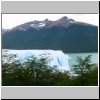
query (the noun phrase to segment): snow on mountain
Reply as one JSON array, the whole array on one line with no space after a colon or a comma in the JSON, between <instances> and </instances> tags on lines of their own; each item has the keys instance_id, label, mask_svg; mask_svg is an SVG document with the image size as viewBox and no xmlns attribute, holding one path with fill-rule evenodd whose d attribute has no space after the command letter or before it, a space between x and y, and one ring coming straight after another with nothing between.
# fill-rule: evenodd
<instances>
[{"instance_id":1,"label":"snow on mountain","mask_svg":"<svg viewBox=\"0 0 100 100\"><path fill-rule=\"evenodd\" d=\"M83 24L89 26L87 25L92 25L90 24L85 23L81 22L78 22L71 18L65 16L59 19L54 21L50 21L49 19L46 19L42 21L38 21L36 20L28 22L25 23L17 26L11 29L10 31L18 29L17 30L25 31L31 28L37 29L38 30L44 28L50 28L54 26L62 26L66 28L70 26L70 25L77 24ZM5 31L4 30L4 32L5 32Z\"/></svg>"},{"instance_id":2,"label":"snow on mountain","mask_svg":"<svg viewBox=\"0 0 100 100\"><path fill-rule=\"evenodd\" d=\"M55 21L51 21L47 19L46 19L42 21L38 21L36 20L22 24L15 27L11 29L11 31L16 29L24 31L28 30L30 28L38 29L45 28L49 28L55 26L60 26L67 27L71 25L73 23L75 23L75 20L72 19L65 16Z\"/></svg>"},{"instance_id":3,"label":"snow on mountain","mask_svg":"<svg viewBox=\"0 0 100 100\"><path fill-rule=\"evenodd\" d=\"M42 23L36 24L35 25L34 23L29 25L34 28L36 27L40 27L38 28L45 26L45 22L40 22Z\"/></svg>"}]
</instances>

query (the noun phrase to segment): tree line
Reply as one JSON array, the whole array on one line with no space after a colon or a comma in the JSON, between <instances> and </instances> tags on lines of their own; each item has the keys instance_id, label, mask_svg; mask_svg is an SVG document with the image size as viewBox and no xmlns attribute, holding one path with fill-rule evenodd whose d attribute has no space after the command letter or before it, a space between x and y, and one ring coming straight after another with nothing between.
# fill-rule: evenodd
<instances>
[{"instance_id":1,"label":"tree line","mask_svg":"<svg viewBox=\"0 0 100 100\"><path fill-rule=\"evenodd\" d=\"M3 86L97 86L98 84L98 65L96 64L92 64L91 61L91 55L89 55L83 59L84 58L78 57L76 58L77 64L76 64L71 67L71 71L61 70L59 70L57 66L54 66L52 67L48 65L48 58L42 57L39 59L33 56L29 58L28 58L22 63L20 60L16 59L16 55L9 55L3 54L2 57L2 81L1 81Z\"/></svg>"}]
</instances>

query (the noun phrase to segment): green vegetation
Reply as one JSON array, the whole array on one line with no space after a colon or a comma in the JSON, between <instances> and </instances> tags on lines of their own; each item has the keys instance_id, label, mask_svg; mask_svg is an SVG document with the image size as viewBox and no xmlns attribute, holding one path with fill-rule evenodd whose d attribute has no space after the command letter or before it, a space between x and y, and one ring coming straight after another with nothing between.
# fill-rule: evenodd
<instances>
[{"instance_id":1,"label":"green vegetation","mask_svg":"<svg viewBox=\"0 0 100 100\"><path fill-rule=\"evenodd\" d=\"M47 49L58 50L62 50L62 51L67 53L78 52L97 52L98 50L98 27L96 26L92 26L74 24L67 28L59 26L56 27L56 26L49 28L45 28L38 30L31 28L26 31L16 30L7 31L6 33L2 34L2 48L5 49L22 49Z\"/></svg>"},{"instance_id":2,"label":"green vegetation","mask_svg":"<svg viewBox=\"0 0 100 100\"><path fill-rule=\"evenodd\" d=\"M88 56L83 59L81 57L77 57L77 60L78 64L77 65L73 65L73 68L72 69L75 75L76 73L77 77L74 77L73 81L73 85L74 85L78 86L76 85L83 86L94 86L98 85L98 68L97 64L92 64L90 60L91 59L91 55Z\"/></svg>"},{"instance_id":3,"label":"green vegetation","mask_svg":"<svg viewBox=\"0 0 100 100\"><path fill-rule=\"evenodd\" d=\"M80 57L77 58L78 64L72 66L72 72L64 71L62 71L58 70L57 66L52 67L48 66L48 58L44 58L38 59L34 57L30 57L30 59L26 59L26 61L22 63L18 60L16 59L16 55L10 55L6 56L6 54L3 54L2 57L2 85L5 86L97 86L98 84L98 66L95 64L91 64L90 60L91 58L91 56L87 56L87 57L83 59ZM6 58L6 62L5 60ZM73 75L72 73L73 71Z\"/></svg>"}]
</instances>

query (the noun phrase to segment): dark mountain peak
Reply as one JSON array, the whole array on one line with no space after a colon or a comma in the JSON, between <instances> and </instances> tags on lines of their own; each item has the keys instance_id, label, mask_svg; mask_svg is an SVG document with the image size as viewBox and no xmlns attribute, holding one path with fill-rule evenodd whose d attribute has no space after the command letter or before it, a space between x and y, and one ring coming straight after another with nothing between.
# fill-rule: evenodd
<instances>
[{"instance_id":1,"label":"dark mountain peak","mask_svg":"<svg viewBox=\"0 0 100 100\"><path fill-rule=\"evenodd\" d=\"M70 18L67 20L71 22L76 22L74 19Z\"/></svg>"},{"instance_id":2,"label":"dark mountain peak","mask_svg":"<svg viewBox=\"0 0 100 100\"><path fill-rule=\"evenodd\" d=\"M29 23L29 25L32 24L38 24L42 21L35 20L33 21L31 22L33 23Z\"/></svg>"},{"instance_id":3,"label":"dark mountain peak","mask_svg":"<svg viewBox=\"0 0 100 100\"><path fill-rule=\"evenodd\" d=\"M49 19L47 18L43 21L45 22L49 22Z\"/></svg>"},{"instance_id":4,"label":"dark mountain peak","mask_svg":"<svg viewBox=\"0 0 100 100\"><path fill-rule=\"evenodd\" d=\"M65 21L69 19L67 16L65 16L59 19L61 21Z\"/></svg>"},{"instance_id":5,"label":"dark mountain peak","mask_svg":"<svg viewBox=\"0 0 100 100\"><path fill-rule=\"evenodd\" d=\"M59 19L54 22L55 26L62 26L66 28L73 24L74 23L76 23L76 21L66 16L63 17Z\"/></svg>"},{"instance_id":6,"label":"dark mountain peak","mask_svg":"<svg viewBox=\"0 0 100 100\"><path fill-rule=\"evenodd\" d=\"M69 52L97 52L98 50L98 27L89 25L89 24L79 22L75 21L72 19L65 16L61 18L60 19L55 21L51 21L47 19L40 21L33 21L22 24L14 28L9 31L8 31L3 34L2 35L2 45L3 49L46 49L61 50L64 52L68 53Z\"/></svg>"},{"instance_id":7,"label":"dark mountain peak","mask_svg":"<svg viewBox=\"0 0 100 100\"><path fill-rule=\"evenodd\" d=\"M57 21L67 22L74 21L75 23L75 20L70 18L66 16L65 16L61 18Z\"/></svg>"},{"instance_id":8,"label":"dark mountain peak","mask_svg":"<svg viewBox=\"0 0 100 100\"><path fill-rule=\"evenodd\" d=\"M17 29L18 30L25 31L31 28L39 30L45 28L49 28L57 26L61 26L62 27L67 28L72 25L75 24L89 26L91 25L86 23L80 22L78 22L73 19L66 16L63 16L63 17L57 20L53 21L52 21L48 19L47 18L41 21L35 20L28 22L22 24L15 27L8 31L16 30ZM5 32L4 30L3 32Z\"/></svg>"}]
</instances>

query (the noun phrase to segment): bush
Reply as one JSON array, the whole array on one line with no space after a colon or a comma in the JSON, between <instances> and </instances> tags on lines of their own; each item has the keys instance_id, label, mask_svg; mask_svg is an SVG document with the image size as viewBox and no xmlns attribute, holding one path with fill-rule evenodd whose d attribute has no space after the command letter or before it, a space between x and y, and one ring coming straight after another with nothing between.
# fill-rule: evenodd
<instances>
[{"instance_id":1,"label":"bush","mask_svg":"<svg viewBox=\"0 0 100 100\"><path fill-rule=\"evenodd\" d=\"M30 59L26 59L26 61L22 63L18 60L16 59L16 55L5 55L5 54L1 57L3 57L2 62L2 85L5 86L97 86L98 84L98 69L96 64L91 64L90 60L91 56L87 56L87 57L83 59L79 57L77 58L78 64L73 66L72 72L77 75L74 75L67 71L62 71L58 70L57 66L51 67L48 64L48 58L43 58L38 59L34 57L30 57Z\"/></svg>"},{"instance_id":2,"label":"bush","mask_svg":"<svg viewBox=\"0 0 100 100\"><path fill-rule=\"evenodd\" d=\"M77 57L77 60L78 64L77 65L73 65L72 69L73 73L77 76L74 76L73 81L73 85L82 86L95 86L96 85L97 87L98 83L98 68L97 64L92 64L91 61L91 55L88 56L83 59L81 57Z\"/></svg>"}]
</instances>

